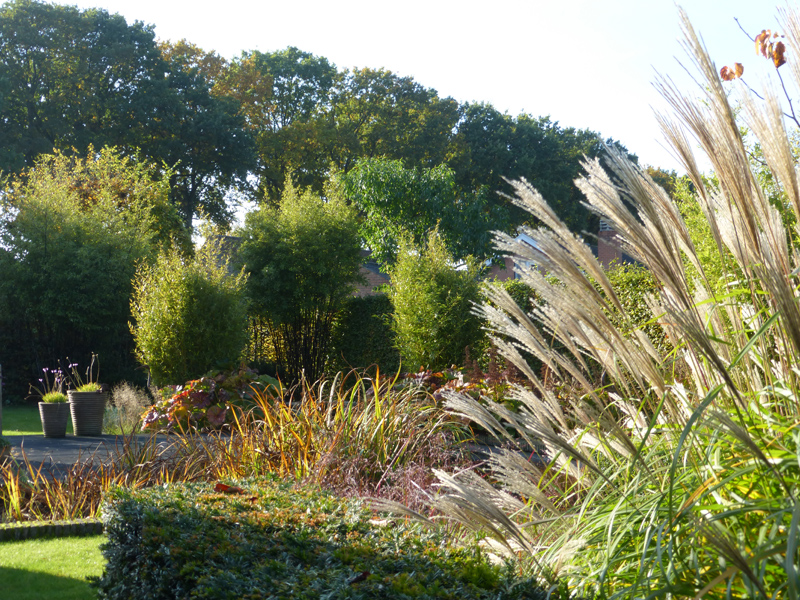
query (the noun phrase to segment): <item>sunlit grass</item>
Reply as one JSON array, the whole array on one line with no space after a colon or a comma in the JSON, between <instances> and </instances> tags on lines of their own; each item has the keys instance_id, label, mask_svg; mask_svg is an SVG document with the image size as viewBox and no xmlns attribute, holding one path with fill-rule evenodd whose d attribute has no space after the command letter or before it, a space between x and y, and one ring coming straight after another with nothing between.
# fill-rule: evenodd
<instances>
[{"instance_id":1,"label":"sunlit grass","mask_svg":"<svg viewBox=\"0 0 800 600\"><path fill-rule=\"evenodd\" d=\"M0 542L0 597L11 600L46 600L51 598L61 600L79 600L96 598L96 592L89 587L88 577L101 575L105 561L98 547L105 541L105 536L93 536L76 538L42 539L8 542Z\"/></svg>"},{"instance_id":2,"label":"sunlit grass","mask_svg":"<svg viewBox=\"0 0 800 600\"><path fill-rule=\"evenodd\" d=\"M37 406L8 406L3 408L3 436L43 435L41 423ZM67 430L67 434L73 434L72 422L68 419Z\"/></svg>"}]
</instances>

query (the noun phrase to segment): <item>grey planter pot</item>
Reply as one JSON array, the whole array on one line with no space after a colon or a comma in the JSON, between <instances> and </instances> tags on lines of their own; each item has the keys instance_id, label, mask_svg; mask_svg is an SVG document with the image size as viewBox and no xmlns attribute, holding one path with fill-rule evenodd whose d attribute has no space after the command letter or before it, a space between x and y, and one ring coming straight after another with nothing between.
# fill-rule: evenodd
<instances>
[{"instance_id":1,"label":"grey planter pot","mask_svg":"<svg viewBox=\"0 0 800 600\"><path fill-rule=\"evenodd\" d=\"M73 428L75 436L98 436L102 434L103 417L106 401L107 394L103 392L84 392L68 391L68 395Z\"/></svg>"},{"instance_id":2,"label":"grey planter pot","mask_svg":"<svg viewBox=\"0 0 800 600\"><path fill-rule=\"evenodd\" d=\"M63 402L59 403L52 403L38 402L39 411L44 437L53 438L58 438L65 437L70 410L68 403Z\"/></svg>"}]
</instances>

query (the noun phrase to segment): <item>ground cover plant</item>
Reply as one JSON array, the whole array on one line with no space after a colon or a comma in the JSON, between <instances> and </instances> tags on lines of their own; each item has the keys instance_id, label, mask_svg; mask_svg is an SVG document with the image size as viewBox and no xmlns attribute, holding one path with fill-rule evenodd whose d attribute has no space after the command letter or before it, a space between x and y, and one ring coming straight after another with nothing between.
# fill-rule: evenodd
<instances>
[{"instance_id":1,"label":"ground cover plant","mask_svg":"<svg viewBox=\"0 0 800 600\"><path fill-rule=\"evenodd\" d=\"M105 561L100 551L100 545L105 539L104 535L78 538L40 539L0 543L0 588L4 598L19 600L88 600L96 598L96 592L90 588L89 578L101 576Z\"/></svg>"},{"instance_id":2,"label":"ground cover plant","mask_svg":"<svg viewBox=\"0 0 800 600\"><path fill-rule=\"evenodd\" d=\"M510 565L493 565L477 546L454 547L439 533L396 524L378 525L369 522L373 513L359 501L341 499L308 487L296 487L273 478L222 483L185 484L134 492L117 487L107 494L103 512L109 541L102 549L109 562L98 584L100 598L274 598L278 599L357 598L390 598L529 599L546 597L532 581L517 577Z\"/></svg>"},{"instance_id":3,"label":"ground cover plant","mask_svg":"<svg viewBox=\"0 0 800 600\"><path fill-rule=\"evenodd\" d=\"M518 257L523 282L530 286L540 302L526 313L500 285L492 288L481 312L490 324L498 350L526 376L533 390L518 386L511 393L520 410L454 393L447 397L451 411L470 418L513 446L491 460L496 487L471 473L439 474L445 492L434 505L464 525L485 530L536 566L541 577L581 595L614 598L697 597L720 598L797 598L799 591L800 466L798 459L800 320L796 215L800 215L800 183L778 100L768 89L762 102L743 87L737 89L742 121L757 139L766 164L783 193L779 207L772 205L751 168L739 123L715 68L683 13L686 44L702 83L699 99L689 98L663 79L658 84L678 118L660 118L666 136L686 168L721 261L713 262L724 274L708 273L695 248L694 233L667 194L645 173L617 152L609 152L604 169L598 161L585 162L586 174L578 183L590 206L622 236L624 251L648 267L656 287L646 302L669 343L659 348L647 334L638 314L631 314L588 247L568 230L535 189L518 181L514 200L544 226L527 230L536 247L500 235L499 248ZM514 447L514 437L545 443L552 460L545 467L527 462ZM800 16L789 10L781 12L787 46L794 57L800 55ZM709 181L698 171L690 135L711 159L716 177ZM561 395L543 381L523 357L524 351L541 360ZM793 85L800 85L800 62L789 70ZM525 261L542 269L525 269Z\"/></svg>"}]
</instances>

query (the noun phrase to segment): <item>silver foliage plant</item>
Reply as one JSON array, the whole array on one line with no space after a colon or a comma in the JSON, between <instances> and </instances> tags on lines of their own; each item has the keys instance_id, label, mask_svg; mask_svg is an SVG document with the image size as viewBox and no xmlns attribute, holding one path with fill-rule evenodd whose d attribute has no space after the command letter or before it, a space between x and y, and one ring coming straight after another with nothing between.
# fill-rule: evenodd
<instances>
[{"instance_id":1,"label":"silver foliage plant","mask_svg":"<svg viewBox=\"0 0 800 600\"><path fill-rule=\"evenodd\" d=\"M532 559L540 576L584 593L613 597L671 596L798 597L798 468L796 423L800 422L800 325L798 228L788 229L754 174L736 115L715 67L684 12L680 11L686 48L699 75L699 97L686 96L664 77L656 84L675 112L673 117L658 116L662 130L689 175L729 278L722 294L708 276L678 207L644 171L611 149L603 162L585 161L585 176L576 182L590 207L618 231L625 252L644 264L653 274L660 291L647 301L675 350L662 356L629 316L590 248L561 222L542 196L525 181L515 182L514 202L531 213L543 226L524 232L536 241L534 247L501 233L496 236L497 249L515 257L516 268L540 302L526 315L500 286L491 287L479 312L486 321L500 353L527 377L531 389L517 386L510 395L522 405L516 413L499 404L450 393L446 406L511 444L489 461L495 485L473 473L438 474L442 490L433 503L445 516L497 539L511 554ZM742 121L757 139L770 172L784 193L786 211L800 217L800 180L778 97L770 88L758 99L742 84L736 91ZM800 19L795 11L783 10L781 15L794 83L800 89ZM530 446L543 442L552 461L546 465L533 464L519 450L520 439ZM702 176L692 149L698 145L711 161L716 178L711 183ZM522 355L531 354L545 364L552 379L546 385ZM602 388L590 373L604 373Z\"/></svg>"}]
</instances>

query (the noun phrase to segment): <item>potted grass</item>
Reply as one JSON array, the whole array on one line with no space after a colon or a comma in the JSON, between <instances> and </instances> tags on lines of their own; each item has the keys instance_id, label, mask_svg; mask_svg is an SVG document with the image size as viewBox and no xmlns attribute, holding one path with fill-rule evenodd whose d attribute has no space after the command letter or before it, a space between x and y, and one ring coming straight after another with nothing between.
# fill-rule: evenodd
<instances>
[{"instance_id":1,"label":"potted grass","mask_svg":"<svg viewBox=\"0 0 800 600\"><path fill-rule=\"evenodd\" d=\"M11 443L0 435L0 464L8 456L10 456L11 447Z\"/></svg>"},{"instance_id":2,"label":"potted grass","mask_svg":"<svg viewBox=\"0 0 800 600\"><path fill-rule=\"evenodd\" d=\"M67 392L74 434L78 436L97 436L101 435L107 395L98 381L99 373L99 364L97 355L93 353L90 365L87 369L85 379L81 377L77 369L77 363L69 364L71 384L72 389Z\"/></svg>"},{"instance_id":3,"label":"potted grass","mask_svg":"<svg viewBox=\"0 0 800 600\"><path fill-rule=\"evenodd\" d=\"M43 368L43 377L39 379L39 386L30 385L30 390L33 396L37 395L41 398L38 404L44 437L60 438L66 436L67 421L69 414L69 408L67 404L67 396L62 392L67 378L61 369L53 369Z\"/></svg>"},{"instance_id":4,"label":"potted grass","mask_svg":"<svg viewBox=\"0 0 800 600\"><path fill-rule=\"evenodd\" d=\"M67 403L68 397L62 392L54 391L44 395L38 405L39 411L44 437L55 438L65 437L69 413L69 408Z\"/></svg>"}]
</instances>

